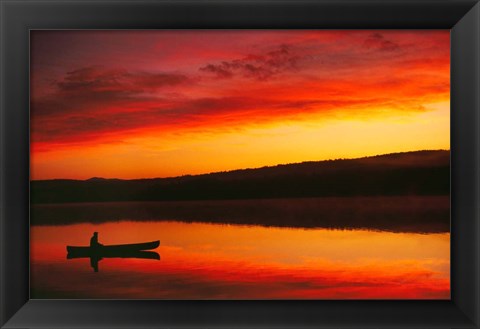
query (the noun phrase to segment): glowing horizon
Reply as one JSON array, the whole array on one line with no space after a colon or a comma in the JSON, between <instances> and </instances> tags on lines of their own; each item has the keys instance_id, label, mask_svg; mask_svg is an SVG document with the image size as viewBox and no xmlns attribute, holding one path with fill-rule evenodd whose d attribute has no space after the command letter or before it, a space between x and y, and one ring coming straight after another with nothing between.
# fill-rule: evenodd
<instances>
[{"instance_id":1,"label":"glowing horizon","mask_svg":"<svg viewBox=\"0 0 480 329\"><path fill-rule=\"evenodd\" d=\"M408 151L450 149L449 56L449 31L234 31L32 31L31 87L31 176L33 180L60 178L83 179L94 177L131 179L181 176L309 161L360 157Z\"/></svg>"},{"instance_id":2,"label":"glowing horizon","mask_svg":"<svg viewBox=\"0 0 480 329\"><path fill-rule=\"evenodd\" d=\"M153 179L176 178L187 176L204 175L220 173L233 172L239 170L252 170L266 168L272 168L276 166L280 166L300 164L304 163L313 162L331 161L342 160L348 160L365 159L380 156L388 156L388 155L405 153L418 152L427 151L425 152L434 151L432 152L441 151L445 151L450 152L450 149L419 149L421 150L395 152L383 154L375 154L357 157L349 158L336 158L316 160L306 160L298 162L285 163L281 163L256 167L234 168L220 171L202 172L194 174L188 173L176 176L150 177L121 178L115 177L111 177L93 176L86 178L79 179L65 178L41 179L31 181L54 180L86 180L98 178L101 179L111 179L130 180Z\"/></svg>"}]
</instances>

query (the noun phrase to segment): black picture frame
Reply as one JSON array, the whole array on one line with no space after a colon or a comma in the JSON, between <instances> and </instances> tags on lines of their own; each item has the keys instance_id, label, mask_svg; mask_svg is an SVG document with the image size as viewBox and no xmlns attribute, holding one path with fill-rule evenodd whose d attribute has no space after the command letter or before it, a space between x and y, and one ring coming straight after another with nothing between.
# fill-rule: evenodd
<instances>
[{"instance_id":1,"label":"black picture frame","mask_svg":"<svg viewBox=\"0 0 480 329\"><path fill-rule=\"evenodd\" d=\"M480 5L477 0L336 0L259 0L136 1L132 0L94 1L58 0L0 0L1 43L0 182L1 263L0 284L0 325L4 328L115 328L234 327L238 328L283 327L381 327L480 328L479 217L480 157L479 146L480 120ZM437 301L235 301L29 300L29 30L34 29L236 29L240 28L261 29L451 29L451 301Z\"/></svg>"}]
</instances>

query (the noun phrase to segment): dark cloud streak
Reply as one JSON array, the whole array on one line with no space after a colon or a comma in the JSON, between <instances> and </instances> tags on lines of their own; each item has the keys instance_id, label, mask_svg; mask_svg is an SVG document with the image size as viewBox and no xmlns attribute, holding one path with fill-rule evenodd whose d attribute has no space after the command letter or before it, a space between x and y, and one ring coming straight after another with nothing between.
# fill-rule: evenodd
<instances>
[{"instance_id":1,"label":"dark cloud streak","mask_svg":"<svg viewBox=\"0 0 480 329\"><path fill-rule=\"evenodd\" d=\"M133 93L138 93L155 90L163 87L176 86L185 83L189 80L185 75L176 73L159 73L137 72L133 73L118 69L106 69L98 67L88 67L68 72L63 81L57 81L56 84L60 92L76 94L86 92L130 91Z\"/></svg>"},{"instance_id":2,"label":"dark cloud streak","mask_svg":"<svg viewBox=\"0 0 480 329\"><path fill-rule=\"evenodd\" d=\"M256 55L249 55L241 59L237 59L229 61L225 61L215 64L208 64L200 68L200 71L214 74L218 78L231 78L236 75L240 75L244 77L260 80L264 80L286 71L296 70L300 57L293 53L291 46L285 45L280 45L273 50L264 54Z\"/></svg>"},{"instance_id":3,"label":"dark cloud streak","mask_svg":"<svg viewBox=\"0 0 480 329\"><path fill-rule=\"evenodd\" d=\"M174 87L192 82L186 75L175 73L165 73L129 72L117 69L105 69L101 67L87 67L67 72L63 80L53 82L57 92L44 97L33 99L31 109L34 117L50 116L87 113L93 111L103 112L106 108L118 106L120 108L133 101L141 103L151 101L158 98L148 94L159 91L165 88Z\"/></svg>"},{"instance_id":4,"label":"dark cloud streak","mask_svg":"<svg viewBox=\"0 0 480 329\"><path fill-rule=\"evenodd\" d=\"M377 32L372 34L367 38L366 39L363 44L364 47L370 50L382 51L387 52L394 52L400 50L400 46L396 43L391 41L391 40L386 39L382 34Z\"/></svg>"}]
</instances>

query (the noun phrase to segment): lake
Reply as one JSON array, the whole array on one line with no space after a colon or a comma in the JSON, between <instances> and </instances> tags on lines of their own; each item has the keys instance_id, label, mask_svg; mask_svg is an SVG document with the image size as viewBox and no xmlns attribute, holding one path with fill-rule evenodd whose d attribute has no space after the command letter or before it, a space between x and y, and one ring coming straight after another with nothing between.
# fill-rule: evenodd
<instances>
[{"instance_id":1,"label":"lake","mask_svg":"<svg viewBox=\"0 0 480 329\"><path fill-rule=\"evenodd\" d=\"M450 299L450 261L449 198L444 196L427 196L423 197L380 197L210 201L160 202L32 205L31 250L31 298L170 299ZM161 240L160 247L154 250L161 259L117 258L104 258L98 262L98 272L94 272L89 258L67 259L66 245L87 245L94 231L99 232L99 241L104 244L132 243L156 240Z\"/></svg>"}]
</instances>

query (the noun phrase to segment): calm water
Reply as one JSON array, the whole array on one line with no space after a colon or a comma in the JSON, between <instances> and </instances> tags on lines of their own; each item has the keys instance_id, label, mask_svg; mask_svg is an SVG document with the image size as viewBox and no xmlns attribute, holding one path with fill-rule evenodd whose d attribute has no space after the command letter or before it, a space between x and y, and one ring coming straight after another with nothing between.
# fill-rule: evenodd
<instances>
[{"instance_id":1,"label":"calm water","mask_svg":"<svg viewBox=\"0 0 480 329\"><path fill-rule=\"evenodd\" d=\"M309 208L303 216L299 208L305 208L305 199L298 204L291 203L287 208L295 210L301 224L303 218L308 227L293 227L286 225L279 227L256 224L220 224L222 215L226 222L232 222L223 204L215 208L213 202L207 207L211 212L199 211L200 215L209 216L202 221L185 218L190 203L93 204L80 206L85 210L79 213L79 205L39 206L32 207L33 223L31 230L31 298L131 298L180 299L366 299L371 298L394 299L448 299L450 295L450 241L450 234L431 218L418 219L420 230L408 225L403 229L378 230L379 211L386 221L398 220L389 207L378 210L370 229L363 224L354 229L332 228L331 218L342 218L342 211L349 210L351 223L361 222L366 210L354 212L355 207L348 203L329 214L330 219L318 217L318 226L311 223L315 209ZM99 262L99 272L94 273L88 258L66 259L65 245L87 245L94 230L99 232L99 240L105 244L131 243L156 240L161 240L161 246L155 250L161 259L105 258ZM448 197L428 197L415 203L410 200L403 200L417 214L421 212L423 217L445 215L440 209L448 209ZM254 222L260 222L276 212L272 209L268 216L250 212ZM389 202L384 198L370 199L372 207L380 201ZM390 202L393 208L401 201L394 199ZM285 207L285 200L275 202ZM67 224L69 215L73 224ZM368 204L368 200L363 200L360 204ZM265 201L260 208L265 211ZM235 205L227 204L229 209Z\"/></svg>"}]
</instances>

